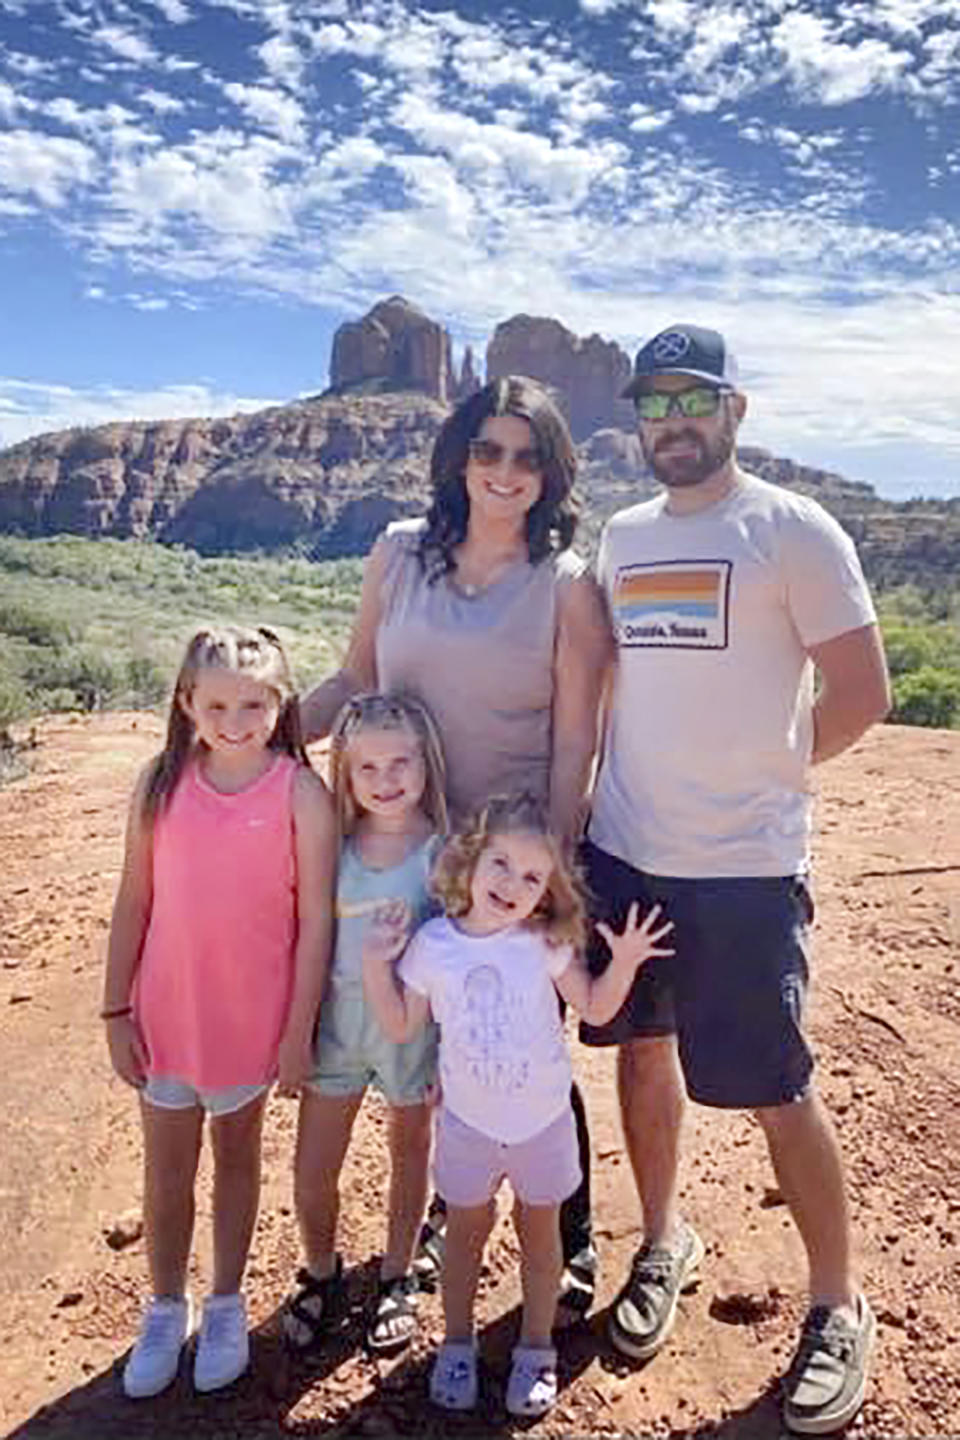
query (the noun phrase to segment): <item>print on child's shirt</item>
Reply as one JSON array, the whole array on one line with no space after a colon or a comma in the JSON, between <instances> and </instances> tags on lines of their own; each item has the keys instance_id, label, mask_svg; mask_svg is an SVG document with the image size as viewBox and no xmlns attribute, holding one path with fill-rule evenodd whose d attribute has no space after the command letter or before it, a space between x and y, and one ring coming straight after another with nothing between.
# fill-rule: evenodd
<instances>
[{"instance_id":1,"label":"print on child's shirt","mask_svg":"<svg viewBox=\"0 0 960 1440\"><path fill-rule=\"evenodd\" d=\"M622 647L705 649L726 649L728 644L729 604L731 562L718 560L691 560L628 565L616 569L611 596L612 615L618 644Z\"/></svg>"},{"instance_id":2,"label":"print on child's shirt","mask_svg":"<svg viewBox=\"0 0 960 1440\"><path fill-rule=\"evenodd\" d=\"M530 1075L529 1044L531 1039L529 1017L521 994L505 986L501 974L495 967L483 964L472 967L466 974L463 984L462 1008L454 1023L457 1045L472 1079L478 1086L497 1093L514 1095L528 1086Z\"/></svg>"}]
</instances>

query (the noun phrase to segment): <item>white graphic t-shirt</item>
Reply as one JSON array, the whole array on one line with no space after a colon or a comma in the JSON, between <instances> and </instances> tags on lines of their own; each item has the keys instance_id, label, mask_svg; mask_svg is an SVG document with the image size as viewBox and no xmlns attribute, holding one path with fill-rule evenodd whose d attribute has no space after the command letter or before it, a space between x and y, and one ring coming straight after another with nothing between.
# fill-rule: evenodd
<instances>
[{"instance_id":1,"label":"white graphic t-shirt","mask_svg":"<svg viewBox=\"0 0 960 1440\"><path fill-rule=\"evenodd\" d=\"M537 931L519 925L488 936L467 936L448 918L430 920L416 932L399 966L402 982L429 999L432 1015L440 1027L439 1069L445 1107L461 1121L502 1142L515 1143L531 1138L553 1122L570 1103L571 1069L553 981L563 973L572 959L571 948L550 946Z\"/></svg>"},{"instance_id":2,"label":"white graphic t-shirt","mask_svg":"<svg viewBox=\"0 0 960 1440\"><path fill-rule=\"evenodd\" d=\"M593 843L642 870L665 876L699 878L792 875L807 867L810 822L808 767L812 743L813 670L807 648L873 622L875 614L853 543L835 520L815 502L746 474L733 492L711 508L691 515L671 515L661 496L615 515L604 529L598 560L598 574L608 596L618 645L618 673L589 832Z\"/></svg>"}]
</instances>

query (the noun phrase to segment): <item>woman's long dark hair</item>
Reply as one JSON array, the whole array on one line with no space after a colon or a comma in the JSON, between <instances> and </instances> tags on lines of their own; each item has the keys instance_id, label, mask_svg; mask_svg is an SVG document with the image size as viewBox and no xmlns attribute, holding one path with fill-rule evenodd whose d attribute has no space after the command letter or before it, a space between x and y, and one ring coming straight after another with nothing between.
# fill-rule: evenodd
<instances>
[{"instance_id":1,"label":"woman's long dark hair","mask_svg":"<svg viewBox=\"0 0 960 1440\"><path fill-rule=\"evenodd\" d=\"M431 582L456 568L452 552L466 538L470 505L465 480L469 441L477 436L486 418L513 415L529 422L532 442L542 461L542 493L527 515L526 532L529 559L533 564L570 546L579 517L573 491L577 460L567 423L547 390L535 380L521 376L505 376L490 382L460 405L444 422L432 450L430 473L434 496L418 553Z\"/></svg>"},{"instance_id":2,"label":"woman's long dark hair","mask_svg":"<svg viewBox=\"0 0 960 1440\"><path fill-rule=\"evenodd\" d=\"M266 627L250 629L234 626L202 628L189 641L175 684L169 712L166 742L149 775L144 796L144 817L152 822L170 799L196 746L195 727L182 704L192 693L198 675L204 668L220 668L243 674L274 689L280 702L280 713L267 748L282 751L306 766L310 766L301 735L298 704L287 659L278 636Z\"/></svg>"}]
</instances>

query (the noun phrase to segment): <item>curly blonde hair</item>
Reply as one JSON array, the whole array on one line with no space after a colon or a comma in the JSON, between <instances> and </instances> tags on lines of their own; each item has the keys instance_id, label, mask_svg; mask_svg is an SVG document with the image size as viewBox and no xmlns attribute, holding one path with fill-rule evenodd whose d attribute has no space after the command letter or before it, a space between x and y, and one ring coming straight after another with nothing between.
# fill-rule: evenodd
<instances>
[{"instance_id":1,"label":"curly blonde hair","mask_svg":"<svg viewBox=\"0 0 960 1440\"><path fill-rule=\"evenodd\" d=\"M437 727L427 707L417 698L405 693L366 692L356 696L345 704L337 715L331 734L331 782L341 838L351 835L356 829L359 813L350 783L348 750L351 740L364 730L410 730L418 741L424 761L426 776L421 806L436 831L446 835L448 825L445 791L445 765Z\"/></svg>"},{"instance_id":2,"label":"curly blonde hair","mask_svg":"<svg viewBox=\"0 0 960 1440\"><path fill-rule=\"evenodd\" d=\"M443 905L447 914L455 918L466 915L472 906L471 885L479 857L494 835L528 833L542 839L548 848L552 861L551 873L544 893L526 924L541 930L548 942L555 945L569 944L582 949L586 935L586 910L580 881L573 866L566 860L557 839L551 834L545 809L536 796L529 792L494 797L471 817L449 840L438 857L431 879L431 889Z\"/></svg>"}]
</instances>

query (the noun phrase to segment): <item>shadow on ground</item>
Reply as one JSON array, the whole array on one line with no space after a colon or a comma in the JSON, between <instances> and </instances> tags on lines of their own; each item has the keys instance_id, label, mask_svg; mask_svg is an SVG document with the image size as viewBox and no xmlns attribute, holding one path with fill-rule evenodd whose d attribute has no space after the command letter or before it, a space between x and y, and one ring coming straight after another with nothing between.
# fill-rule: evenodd
<instances>
[{"instance_id":1,"label":"shadow on ground","mask_svg":"<svg viewBox=\"0 0 960 1440\"><path fill-rule=\"evenodd\" d=\"M339 1403L335 1378L340 1367L355 1358L362 1347L365 1302L374 1287L376 1266L373 1261L348 1274L349 1303L341 1325L308 1357L292 1356L281 1338L279 1308L251 1333L251 1366L241 1381L218 1395L196 1396L190 1379L192 1352L186 1351L175 1383L162 1395L147 1401L130 1402L121 1392L122 1354L112 1366L40 1410L6 1436L6 1440L196 1440L263 1440L283 1434L300 1437L417 1436L419 1440L533 1432L563 1433L564 1394L600 1356L602 1367L624 1374L639 1372L606 1348L602 1315L563 1333L559 1346L560 1394L556 1411L545 1422L521 1421L507 1415L503 1402L511 1351L519 1328L519 1308L513 1309L480 1330L481 1388L478 1409L463 1417L435 1410L426 1398L432 1354L420 1354L390 1364L368 1361L373 1390L351 1403L346 1393ZM773 1386L748 1407L716 1422L669 1433L705 1440L779 1440L782 1428ZM301 1402L320 1382L326 1382L326 1415L295 1414ZM609 1432L613 1420L599 1393L590 1429Z\"/></svg>"}]
</instances>

